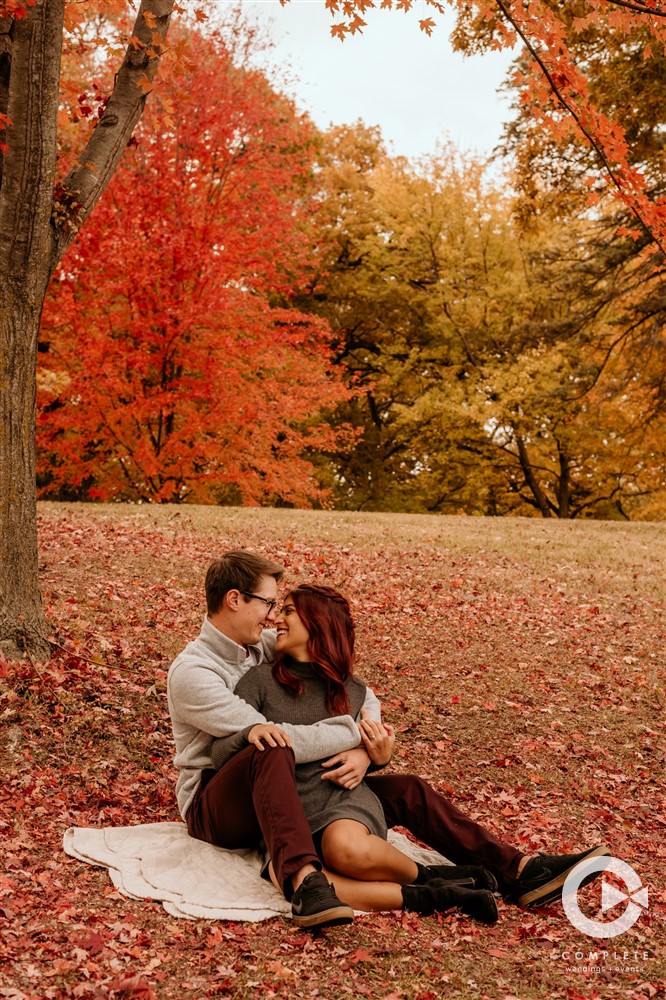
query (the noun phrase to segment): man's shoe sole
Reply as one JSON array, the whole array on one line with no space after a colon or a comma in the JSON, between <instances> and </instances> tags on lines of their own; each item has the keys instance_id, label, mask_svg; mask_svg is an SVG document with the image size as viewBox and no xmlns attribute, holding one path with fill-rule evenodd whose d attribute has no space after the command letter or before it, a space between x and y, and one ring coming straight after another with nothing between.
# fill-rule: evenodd
<instances>
[{"instance_id":1,"label":"man's shoe sole","mask_svg":"<svg viewBox=\"0 0 666 1000\"><path fill-rule=\"evenodd\" d=\"M555 877L550 881L542 886L520 896L517 900L517 905L525 907L537 905L543 906L553 902L561 897L561 890L570 872L580 863L594 857L610 857L611 853L607 848L602 846L592 850L568 869ZM585 886L596 878L601 872L594 872L581 881L580 887Z\"/></svg>"},{"instance_id":2,"label":"man's shoe sole","mask_svg":"<svg viewBox=\"0 0 666 1000\"><path fill-rule=\"evenodd\" d=\"M292 922L297 926L305 928L312 928L328 926L334 926L352 923L354 915L353 909L345 905L341 905L317 913L300 916L292 914Z\"/></svg>"}]
</instances>

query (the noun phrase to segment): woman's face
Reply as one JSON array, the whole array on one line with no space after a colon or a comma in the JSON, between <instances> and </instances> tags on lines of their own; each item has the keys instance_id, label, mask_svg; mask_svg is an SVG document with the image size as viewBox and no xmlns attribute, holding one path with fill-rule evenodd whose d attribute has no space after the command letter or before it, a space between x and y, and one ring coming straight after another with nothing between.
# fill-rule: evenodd
<instances>
[{"instance_id":1,"label":"woman's face","mask_svg":"<svg viewBox=\"0 0 666 1000\"><path fill-rule=\"evenodd\" d=\"M277 639L275 648L276 652L287 653L295 659L307 662L309 658L307 646L309 634L298 613L292 599L289 594L284 602L282 607L276 618L277 634Z\"/></svg>"}]
</instances>

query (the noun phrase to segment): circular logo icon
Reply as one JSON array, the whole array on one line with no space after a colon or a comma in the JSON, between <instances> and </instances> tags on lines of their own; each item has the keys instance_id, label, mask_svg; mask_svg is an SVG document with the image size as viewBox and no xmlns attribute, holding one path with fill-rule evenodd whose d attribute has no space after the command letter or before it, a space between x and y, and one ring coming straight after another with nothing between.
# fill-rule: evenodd
<instances>
[{"instance_id":1,"label":"circular logo icon","mask_svg":"<svg viewBox=\"0 0 666 1000\"><path fill-rule=\"evenodd\" d=\"M567 877L562 890L562 901L564 910L571 923L582 933L595 938L612 938L627 931L634 925L648 905L648 890L642 886L639 876L631 866L619 859L611 857L595 857L581 862L573 868ZM590 918L581 912L578 902L578 890L598 872L609 872L619 877L626 885L628 892L623 892L607 882L602 882L601 910L602 914L624 902L625 907L622 913L613 920L603 921Z\"/></svg>"}]
</instances>

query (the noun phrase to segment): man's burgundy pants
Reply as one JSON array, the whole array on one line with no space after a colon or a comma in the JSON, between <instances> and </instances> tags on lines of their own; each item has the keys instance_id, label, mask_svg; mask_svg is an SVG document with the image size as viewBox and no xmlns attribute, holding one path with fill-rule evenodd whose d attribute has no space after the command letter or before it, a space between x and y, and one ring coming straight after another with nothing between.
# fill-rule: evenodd
<instances>
[{"instance_id":1,"label":"man's burgundy pants","mask_svg":"<svg viewBox=\"0 0 666 1000\"><path fill-rule=\"evenodd\" d=\"M291 877L308 863L321 868L305 813L296 788L294 755L290 748L267 748L261 751L250 745L216 771L204 770L201 783L187 811L186 818L189 835L215 845L230 849L253 846L264 839L278 879L288 900L292 894ZM402 826L454 863L479 864L493 872L502 884L514 879L522 853L495 837L460 811L417 775L370 775L365 781L382 803L388 827Z\"/></svg>"}]
</instances>

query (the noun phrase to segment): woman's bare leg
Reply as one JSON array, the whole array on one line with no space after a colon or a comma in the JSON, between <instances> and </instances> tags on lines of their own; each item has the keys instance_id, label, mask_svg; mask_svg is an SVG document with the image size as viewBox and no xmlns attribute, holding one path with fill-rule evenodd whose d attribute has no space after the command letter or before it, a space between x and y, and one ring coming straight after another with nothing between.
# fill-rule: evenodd
<instances>
[{"instance_id":1,"label":"woman's bare leg","mask_svg":"<svg viewBox=\"0 0 666 1000\"><path fill-rule=\"evenodd\" d=\"M432 882L425 886L409 885L405 887L395 882L354 880L323 867L323 875L333 883L335 892L340 900L358 911L372 912L403 909L427 915L437 912L443 913L456 908L478 920L488 924L496 923L498 917L498 910L493 894L487 890L474 891L441 881ZM271 863L269 869L274 886L280 889Z\"/></svg>"},{"instance_id":2,"label":"woman's bare leg","mask_svg":"<svg viewBox=\"0 0 666 1000\"><path fill-rule=\"evenodd\" d=\"M402 886L396 883L377 881L358 881L323 868L323 872L329 881L333 883L336 894L340 900L358 911L372 912L403 909ZM272 864L270 862L269 869L272 882L278 890L282 891L275 877Z\"/></svg>"},{"instance_id":3,"label":"woman's bare leg","mask_svg":"<svg viewBox=\"0 0 666 1000\"><path fill-rule=\"evenodd\" d=\"M401 885L410 884L418 877L418 868L416 863L386 841L370 833L362 823L354 820L338 820L331 823L323 832L321 845L322 857L330 869L353 879L394 883Z\"/></svg>"}]
</instances>

